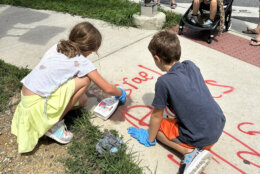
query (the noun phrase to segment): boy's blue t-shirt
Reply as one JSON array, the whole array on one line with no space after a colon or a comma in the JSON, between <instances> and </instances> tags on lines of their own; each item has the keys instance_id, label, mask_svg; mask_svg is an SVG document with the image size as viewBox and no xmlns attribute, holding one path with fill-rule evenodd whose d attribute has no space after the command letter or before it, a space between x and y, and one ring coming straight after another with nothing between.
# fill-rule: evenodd
<instances>
[{"instance_id":1,"label":"boy's blue t-shirt","mask_svg":"<svg viewBox=\"0 0 260 174\"><path fill-rule=\"evenodd\" d=\"M178 62L172 66L168 73L158 78L155 87L155 96L152 105L153 107L161 109L165 108L166 106L170 107L175 111L176 115L177 122L179 126L179 135L178 139L182 142L196 147L204 147L215 143L219 138L221 134L225 124L226 119L221 109L212 97L199 69L192 61L183 61L182 63Z\"/></svg>"}]
</instances>

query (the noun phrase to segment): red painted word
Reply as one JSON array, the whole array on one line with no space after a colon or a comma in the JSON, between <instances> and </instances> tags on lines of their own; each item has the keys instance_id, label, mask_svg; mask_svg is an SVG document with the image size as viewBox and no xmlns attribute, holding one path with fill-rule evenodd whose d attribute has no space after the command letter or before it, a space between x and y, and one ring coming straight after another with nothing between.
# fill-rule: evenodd
<instances>
[{"instance_id":1,"label":"red painted word","mask_svg":"<svg viewBox=\"0 0 260 174\"><path fill-rule=\"evenodd\" d=\"M132 78L124 77L123 76L122 82L123 80L122 84L126 85L125 91L128 93L127 98L130 98L131 94L132 94L133 90L138 90L140 85L145 82L149 80L153 80L154 78L153 76L149 76L147 72L143 71L138 72L138 76ZM212 80L205 80L205 82L207 85L216 86L221 88L225 88L228 90L223 91L222 94L218 95L219 96L214 96L214 98L219 98L223 97L224 94L226 94L230 93L234 91L234 87L220 84L217 83L219 82ZM154 74L161 76L163 74L149 68L142 65L138 65L138 67L142 68L142 69ZM119 86L119 84L116 84L116 86Z\"/></svg>"},{"instance_id":2,"label":"red painted word","mask_svg":"<svg viewBox=\"0 0 260 174\"><path fill-rule=\"evenodd\" d=\"M140 84L149 80L155 79L154 78L153 76L149 77L148 78L148 74L146 72L142 71L141 71L137 74L140 76L132 78L131 81L133 82L129 82L129 78L127 77L125 77L121 80L123 80L123 84L128 85L126 86L131 87L124 90L127 92L128 92L127 98L129 98L131 96L133 88L135 90L136 90L140 89L135 85ZM116 86L119 86L119 84L116 84Z\"/></svg>"}]
</instances>

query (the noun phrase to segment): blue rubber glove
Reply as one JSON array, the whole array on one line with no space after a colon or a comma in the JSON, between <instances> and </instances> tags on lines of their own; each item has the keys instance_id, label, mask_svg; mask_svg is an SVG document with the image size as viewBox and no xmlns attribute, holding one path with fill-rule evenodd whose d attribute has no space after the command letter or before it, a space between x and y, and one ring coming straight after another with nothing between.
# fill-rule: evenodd
<instances>
[{"instance_id":1,"label":"blue rubber glove","mask_svg":"<svg viewBox=\"0 0 260 174\"><path fill-rule=\"evenodd\" d=\"M114 97L117 99L122 103L124 103L126 99L127 96L125 90L120 87L117 88L120 89L122 92L121 96Z\"/></svg>"},{"instance_id":2,"label":"blue rubber glove","mask_svg":"<svg viewBox=\"0 0 260 174\"><path fill-rule=\"evenodd\" d=\"M128 127L128 132L131 136L139 141L139 143L140 143L146 146L147 147L148 147L152 146L156 144L156 139L152 142L149 141L149 132L146 130L142 128L139 129L135 127L130 127L129 129Z\"/></svg>"}]
</instances>

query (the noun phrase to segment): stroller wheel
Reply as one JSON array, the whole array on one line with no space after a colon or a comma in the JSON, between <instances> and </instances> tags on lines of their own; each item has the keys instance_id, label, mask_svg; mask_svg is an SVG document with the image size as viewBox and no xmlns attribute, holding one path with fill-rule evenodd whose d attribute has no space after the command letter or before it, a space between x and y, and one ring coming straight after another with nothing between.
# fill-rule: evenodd
<instances>
[{"instance_id":1,"label":"stroller wheel","mask_svg":"<svg viewBox=\"0 0 260 174\"><path fill-rule=\"evenodd\" d=\"M183 27L184 26L180 25L179 26L178 34L181 35L183 34Z\"/></svg>"},{"instance_id":2,"label":"stroller wheel","mask_svg":"<svg viewBox=\"0 0 260 174\"><path fill-rule=\"evenodd\" d=\"M214 38L214 30L211 30L209 35L208 38L207 43L210 44L211 43L213 38Z\"/></svg>"}]
</instances>

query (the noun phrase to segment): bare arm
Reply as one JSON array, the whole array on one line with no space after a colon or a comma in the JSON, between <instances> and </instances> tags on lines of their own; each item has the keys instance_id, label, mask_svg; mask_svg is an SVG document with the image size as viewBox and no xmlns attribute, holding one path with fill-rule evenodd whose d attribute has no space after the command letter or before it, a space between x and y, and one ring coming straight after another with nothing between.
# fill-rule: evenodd
<instances>
[{"instance_id":1,"label":"bare arm","mask_svg":"<svg viewBox=\"0 0 260 174\"><path fill-rule=\"evenodd\" d=\"M152 142L153 142L156 137L157 134L160 127L160 124L163 118L163 115L164 109L160 109L154 108L151 116L149 131L149 141Z\"/></svg>"},{"instance_id":2,"label":"bare arm","mask_svg":"<svg viewBox=\"0 0 260 174\"><path fill-rule=\"evenodd\" d=\"M115 86L109 83L99 74L97 70L93 70L95 71L90 72L88 75L89 78L101 89L106 93L113 96L121 96L122 92Z\"/></svg>"}]
</instances>

